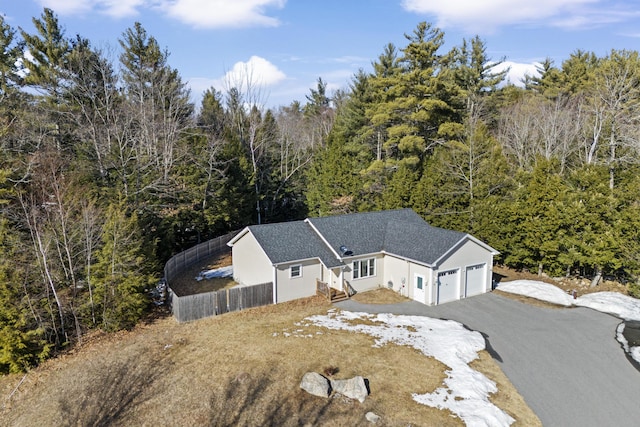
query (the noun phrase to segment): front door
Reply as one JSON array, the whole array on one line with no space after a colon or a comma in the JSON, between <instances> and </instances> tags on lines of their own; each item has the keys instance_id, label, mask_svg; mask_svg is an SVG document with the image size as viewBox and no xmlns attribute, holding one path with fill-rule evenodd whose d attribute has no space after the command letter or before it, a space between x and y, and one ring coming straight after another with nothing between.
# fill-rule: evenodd
<instances>
[{"instance_id":1,"label":"front door","mask_svg":"<svg viewBox=\"0 0 640 427\"><path fill-rule=\"evenodd\" d=\"M421 275L417 274L414 277L414 282L413 299L422 303L426 303L425 297L426 293L425 289L426 285L425 277Z\"/></svg>"}]
</instances>

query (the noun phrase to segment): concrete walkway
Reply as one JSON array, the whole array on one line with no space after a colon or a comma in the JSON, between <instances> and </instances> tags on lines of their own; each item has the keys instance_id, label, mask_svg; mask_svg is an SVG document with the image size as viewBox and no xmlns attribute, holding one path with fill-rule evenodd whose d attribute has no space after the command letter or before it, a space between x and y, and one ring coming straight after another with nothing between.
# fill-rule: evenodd
<instances>
[{"instance_id":1,"label":"concrete walkway","mask_svg":"<svg viewBox=\"0 0 640 427\"><path fill-rule=\"evenodd\" d=\"M491 293L431 307L413 301L398 304L384 305L360 304L352 300L335 304L343 310L376 313L382 312L406 315L416 315L455 320L483 334L487 342L487 348L501 368L545 426L638 426L640 422L640 373L627 358L615 337L617 325L622 322L615 317L585 308L556 309L537 307Z\"/></svg>"}]
</instances>

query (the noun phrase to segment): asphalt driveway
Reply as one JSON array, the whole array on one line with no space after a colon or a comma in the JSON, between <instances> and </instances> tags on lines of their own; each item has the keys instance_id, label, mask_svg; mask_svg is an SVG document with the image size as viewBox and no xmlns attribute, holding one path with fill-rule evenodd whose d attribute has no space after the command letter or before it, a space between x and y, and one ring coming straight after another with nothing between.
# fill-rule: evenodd
<instances>
[{"instance_id":1,"label":"asphalt driveway","mask_svg":"<svg viewBox=\"0 0 640 427\"><path fill-rule=\"evenodd\" d=\"M407 315L416 315L455 320L483 334L487 342L487 348L504 372L545 426L640 426L640 373L628 359L615 338L616 328L621 321L615 317L586 308L545 308L532 306L493 293L489 293L432 307L412 301L398 304L382 305L361 304L351 300L335 304L342 309L374 313L382 312Z\"/></svg>"}]
</instances>

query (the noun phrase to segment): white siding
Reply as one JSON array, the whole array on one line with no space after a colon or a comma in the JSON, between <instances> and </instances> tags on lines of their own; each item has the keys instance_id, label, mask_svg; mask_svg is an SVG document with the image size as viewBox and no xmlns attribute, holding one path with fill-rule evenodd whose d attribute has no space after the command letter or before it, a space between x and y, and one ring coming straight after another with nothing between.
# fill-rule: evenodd
<instances>
[{"instance_id":1,"label":"white siding","mask_svg":"<svg viewBox=\"0 0 640 427\"><path fill-rule=\"evenodd\" d=\"M441 261L437 269L439 271L444 271L452 269L460 269L461 272L458 298L464 298L466 283L464 284L466 267L486 263L487 267L485 271L485 288L483 292L491 291L490 286L492 273L493 255L488 250L471 240L467 239L459 246L446 258Z\"/></svg>"},{"instance_id":2,"label":"white siding","mask_svg":"<svg viewBox=\"0 0 640 427\"><path fill-rule=\"evenodd\" d=\"M278 265L276 270L277 292L277 301L278 303L311 296L316 293L316 280L322 278L322 264L317 260L306 260L308 261L295 262L288 264ZM302 274L300 277L290 278L290 265L302 265Z\"/></svg>"},{"instance_id":3,"label":"white siding","mask_svg":"<svg viewBox=\"0 0 640 427\"><path fill-rule=\"evenodd\" d=\"M410 273L410 266L408 261L392 256L388 255L384 257L384 279L383 287L389 287L389 283L390 281L393 290L400 293L405 296L409 296L410 280L411 282Z\"/></svg>"},{"instance_id":4,"label":"white siding","mask_svg":"<svg viewBox=\"0 0 640 427\"><path fill-rule=\"evenodd\" d=\"M272 264L250 231L248 232L234 243L232 249L232 259L234 280L243 285L252 285L270 282L273 280L273 269Z\"/></svg>"},{"instance_id":5,"label":"white siding","mask_svg":"<svg viewBox=\"0 0 640 427\"><path fill-rule=\"evenodd\" d=\"M386 285L384 273L385 269L383 256L379 254L372 254L372 255L361 257L354 257L344 261L346 265L344 277L355 290L359 292L375 288ZM359 260L367 260L375 257L375 275L356 279L353 278L353 262Z\"/></svg>"}]
</instances>

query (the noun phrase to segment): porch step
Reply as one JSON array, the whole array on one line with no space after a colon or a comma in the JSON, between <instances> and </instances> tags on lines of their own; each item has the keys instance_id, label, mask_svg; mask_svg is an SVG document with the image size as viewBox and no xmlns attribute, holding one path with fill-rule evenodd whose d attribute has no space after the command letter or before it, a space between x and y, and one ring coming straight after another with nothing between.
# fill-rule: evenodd
<instances>
[{"instance_id":1,"label":"porch step","mask_svg":"<svg viewBox=\"0 0 640 427\"><path fill-rule=\"evenodd\" d=\"M339 291L333 288L330 289L331 295L331 302L333 303L346 300L350 298L349 297L345 292Z\"/></svg>"}]
</instances>

